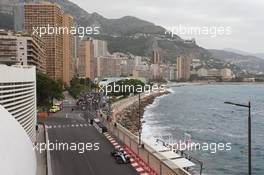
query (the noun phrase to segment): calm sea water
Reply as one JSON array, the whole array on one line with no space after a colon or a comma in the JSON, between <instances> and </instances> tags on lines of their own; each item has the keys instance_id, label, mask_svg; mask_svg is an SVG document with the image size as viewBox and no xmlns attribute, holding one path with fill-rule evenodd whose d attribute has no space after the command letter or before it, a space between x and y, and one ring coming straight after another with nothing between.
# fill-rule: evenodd
<instances>
[{"instance_id":1,"label":"calm sea water","mask_svg":"<svg viewBox=\"0 0 264 175\"><path fill-rule=\"evenodd\" d=\"M243 108L224 104L225 101L229 101L247 104L250 99L252 106L252 149L253 175L264 175L264 85L193 85L191 86L184 86L171 88L172 92L168 95L156 99L153 104L147 107L144 116L143 137L156 136L170 136L176 139L183 139L184 132L191 134L192 141L199 143L207 142L208 143L231 143L231 151L218 151L215 153L210 153L210 151L191 151L190 154L196 158L204 162L204 174L215 175L247 175L247 118L248 112L247 108Z\"/></svg>"}]
</instances>

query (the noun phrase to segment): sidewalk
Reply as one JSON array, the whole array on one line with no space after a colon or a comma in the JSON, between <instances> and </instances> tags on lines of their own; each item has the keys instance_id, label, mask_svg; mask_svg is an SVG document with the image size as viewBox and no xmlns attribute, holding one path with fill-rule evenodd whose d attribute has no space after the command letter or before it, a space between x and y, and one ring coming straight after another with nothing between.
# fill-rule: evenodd
<instances>
[{"instance_id":1,"label":"sidewalk","mask_svg":"<svg viewBox=\"0 0 264 175\"><path fill-rule=\"evenodd\" d=\"M36 150L37 166L37 171L36 175L44 175L48 174L46 172L46 152L39 153L41 152L37 151ZM45 143L45 138L43 125L38 125L39 133L37 133L37 143Z\"/></svg>"}]
</instances>

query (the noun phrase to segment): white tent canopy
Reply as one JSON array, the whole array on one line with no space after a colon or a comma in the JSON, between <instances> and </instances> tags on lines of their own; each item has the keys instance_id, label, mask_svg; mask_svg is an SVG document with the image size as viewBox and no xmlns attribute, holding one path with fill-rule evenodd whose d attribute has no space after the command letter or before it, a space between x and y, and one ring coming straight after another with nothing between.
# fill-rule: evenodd
<instances>
[{"instance_id":1,"label":"white tent canopy","mask_svg":"<svg viewBox=\"0 0 264 175\"><path fill-rule=\"evenodd\" d=\"M194 163L190 161L185 158L180 158L178 159L174 159L170 161L172 162L178 166L179 167L183 168L188 167L195 166L195 164Z\"/></svg>"},{"instance_id":2,"label":"white tent canopy","mask_svg":"<svg viewBox=\"0 0 264 175\"><path fill-rule=\"evenodd\" d=\"M168 159L172 159L182 157L174 152L170 151L165 151L167 152L161 152L159 153Z\"/></svg>"}]
</instances>

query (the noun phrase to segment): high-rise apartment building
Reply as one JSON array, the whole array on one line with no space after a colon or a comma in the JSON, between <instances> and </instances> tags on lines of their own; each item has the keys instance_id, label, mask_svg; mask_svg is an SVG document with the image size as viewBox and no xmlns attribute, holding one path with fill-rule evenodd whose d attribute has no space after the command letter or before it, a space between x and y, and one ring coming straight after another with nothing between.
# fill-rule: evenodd
<instances>
[{"instance_id":1,"label":"high-rise apartment building","mask_svg":"<svg viewBox=\"0 0 264 175\"><path fill-rule=\"evenodd\" d=\"M113 58L109 56L105 56L103 57L101 56L96 58L97 62L97 77L101 78L108 77L119 77L121 74L121 64L123 60L122 58Z\"/></svg>"},{"instance_id":2,"label":"high-rise apartment building","mask_svg":"<svg viewBox=\"0 0 264 175\"><path fill-rule=\"evenodd\" d=\"M54 3L44 2L40 2L38 3L28 3L24 5L24 9L25 31L31 34L34 31L33 28L45 27L47 32L47 33L42 36L46 45L47 65L46 63L47 69L47 75L55 79L63 79L63 51L66 51L63 47L63 37L62 33L56 33L55 30L57 28L63 26L63 14L60 6ZM49 35L48 33L49 30Z\"/></svg>"},{"instance_id":3,"label":"high-rise apartment building","mask_svg":"<svg viewBox=\"0 0 264 175\"><path fill-rule=\"evenodd\" d=\"M82 39L84 40L80 41L79 51L78 55L79 61L78 66L79 64L78 73L79 77L88 78L93 79L95 76L95 67L94 50L94 46L92 40L88 39Z\"/></svg>"},{"instance_id":4,"label":"high-rise apartment building","mask_svg":"<svg viewBox=\"0 0 264 175\"><path fill-rule=\"evenodd\" d=\"M105 56L109 55L108 54L107 42L102 40L93 40L94 50L94 57Z\"/></svg>"},{"instance_id":5,"label":"high-rise apartment building","mask_svg":"<svg viewBox=\"0 0 264 175\"><path fill-rule=\"evenodd\" d=\"M158 50L156 49L154 49L152 53L152 64L160 64L160 55Z\"/></svg>"},{"instance_id":6,"label":"high-rise apartment building","mask_svg":"<svg viewBox=\"0 0 264 175\"><path fill-rule=\"evenodd\" d=\"M64 33L63 36L63 81L68 84L69 84L73 74L72 71L72 56L73 58L72 51L73 44L72 42L73 38L72 38L71 34L67 33ZM72 27L73 23L73 17L69 14L63 14L63 27L67 28L65 29L69 29Z\"/></svg>"},{"instance_id":7,"label":"high-rise apartment building","mask_svg":"<svg viewBox=\"0 0 264 175\"><path fill-rule=\"evenodd\" d=\"M190 71L191 59L186 56L181 56L177 57L177 64L176 64L178 76L177 78L180 80L189 80L190 78Z\"/></svg>"},{"instance_id":8,"label":"high-rise apartment building","mask_svg":"<svg viewBox=\"0 0 264 175\"><path fill-rule=\"evenodd\" d=\"M16 33L1 31L0 34L0 62L1 64L12 65L22 65L26 66L28 65L32 65L36 66L37 70L43 73L46 73L46 51L45 44L41 38L37 36L25 34L26 33Z\"/></svg>"},{"instance_id":9,"label":"high-rise apartment building","mask_svg":"<svg viewBox=\"0 0 264 175\"><path fill-rule=\"evenodd\" d=\"M13 11L14 21L14 30L17 32L23 32L24 30L24 2L18 2L18 3L14 5Z\"/></svg>"},{"instance_id":10,"label":"high-rise apartment building","mask_svg":"<svg viewBox=\"0 0 264 175\"><path fill-rule=\"evenodd\" d=\"M73 77L74 77L78 76L79 68L79 50L80 42L81 40L79 36L72 36L72 57L71 66L72 72L71 70L72 76Z\"/></svg>"}]
</instances>

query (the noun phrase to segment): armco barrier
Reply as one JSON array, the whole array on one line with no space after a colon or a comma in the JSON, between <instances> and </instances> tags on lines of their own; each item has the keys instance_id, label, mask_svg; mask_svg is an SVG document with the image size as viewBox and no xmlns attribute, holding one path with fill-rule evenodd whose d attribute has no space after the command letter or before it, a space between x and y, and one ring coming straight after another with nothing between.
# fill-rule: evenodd
<instances>
[{"instance_id":1,"label":"armco barrier","mask_svg":"<svg viewBox=\"0 0 264 175\"><path fill-rule=\"evenodd\" d=\"M115 126L111 123L107 123L105 119L104 123L107 125L109 131L114 135L126 146L136 154L138 155L141 160L151 168L156 174L161 175L191 175L190 173L183 169L179 167L177 167L164 157L162 156L145 143L142 141L143 145L144 143L144 148L140 148L138 145L138 137L133 134L125 128L119 124L116 124Z\"/></svg>"},{"instance_id":2,"label":"armco barrier","mask_svg":"<svg viewBox=\"0 0 264 175\"><path fill-rule=\"evenodd\" d=\"M101 119L106 126L107 126L109 131L119 139L124 144L129 147L129 149L139 156L141 160L148 164L151 169L155 171L158 175L191 175L191 174L182 168L178 167L174 164L162 156L149 146L147 144L142 141L142 143L144 143L144 148L139 148L138 145L138 137L133 134L128 130L116 122L116 115L127 107L132 104L138 100L138 95L137 95L119 101L112 104L113 113L112 117L113 117L112 123L109 123L105 114L102 113L102 117ZM153 94L141 94L141 100L149 95L155 95L155 93L151 93Z\"/></svg>"}]
</instances>

